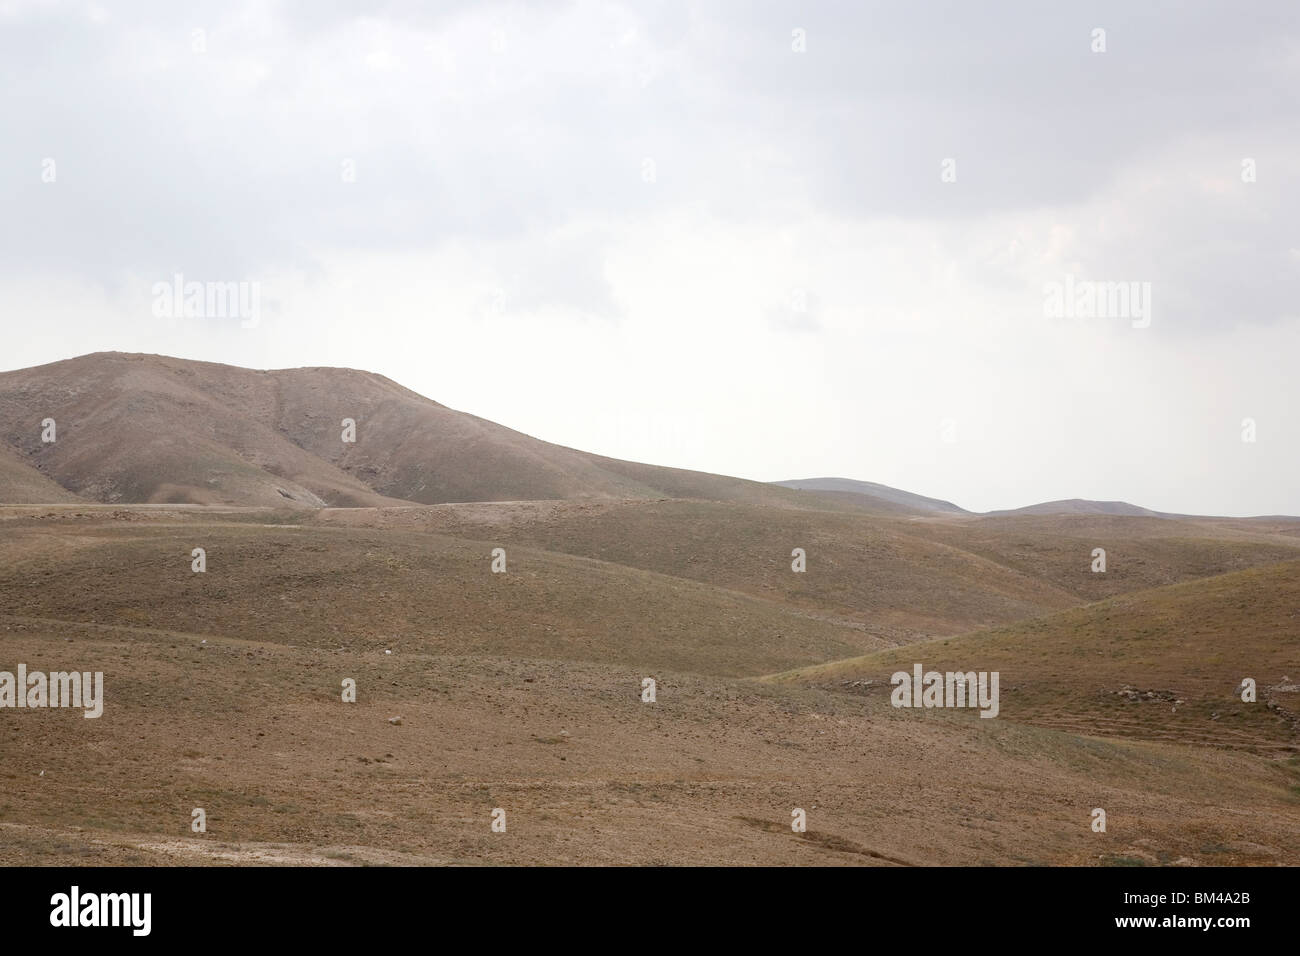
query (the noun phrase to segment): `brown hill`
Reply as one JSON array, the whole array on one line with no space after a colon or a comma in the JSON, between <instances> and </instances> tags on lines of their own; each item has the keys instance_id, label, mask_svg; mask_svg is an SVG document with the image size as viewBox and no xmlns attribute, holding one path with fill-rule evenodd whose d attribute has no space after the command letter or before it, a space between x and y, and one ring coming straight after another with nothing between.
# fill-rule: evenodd
<instances>
[{"instance_id":1,"label":"brown hill","mask_svg":"<svg viewBox=\"0 0 1300 956\"><path fill-rule=\"evenodd\" d=\"M1292 679L1300 672L1295 620L1300 591L1300 562L1288 561L1132 593L999 628L869 653L862 657L818 665L773 676L771 681L856 689L885 698L891 692L890 675L919 663L935 671L999 671L1002 683L1001 716L1008 720L1103 737L1131 737L1273 754L1300 753L1300 685ZM1241 700L1241 684L1246 677L1257 682L1257 700L1251 704Z\"/></svg>"},{"instance_id":2,"label":"brown hill","mask_svg":"<svg viewBox=\"0 0 1300 956\"><path fill-rule=\"evenodd\" d=\"M833 494L837 496L866 496L895 506L901 511L958 515L970 513L951 502L919 495L878 483L833 477L787 480L772 483L784 487Z\"/></svg>"},{"instance_id":3,"label":"brown hill","mask_svg":"<svg viewBox=\"0 0 1300 956\"><path fill-rule=\"evenodd\" d=\"M13 450L0 445L0 503L58 503L79 501L78 496L65 489L39 471Z\"/></svg>"},{"instance_id":4,"label":"brown hill","mask_svg":"<svg viewBox=\"0 0 1300 956\"><path fill-rule=\"evenodd\" d=\"M677 577L782 603L819 618L861 627L890 644L989 627L1128 592L1300 558L1300 543L1282 522L1210 519L1199 520L1089 516L979 518L940 516L928 518L755 506L731 502L646 500L527 503L318 511L304 517L307 524L422 532L532 547ZM1105 547L1110 561L1105 574L1091 571L1093 547ZM791 573L791 551L798 546L805 550L807 573Z\"/></svg>"},{"instance_id":5,"label":"brown hill","mask_svg":"<svg viewBox=\"0 0 1300 956\"><path fill-rule=\"evenodd\" d=\"M1160 517L1162 513L1121 501L1099 501L1083 499L1068 499L1040 503L1019 508L987 512L987 516L1024 515L1104 515Z\"/></svg>"},{"instance_id":6,"label":"brown hill","mask_svg":"<svg viewBox=\"0 0 1300 956\"><path fill-rule=\"evenodd\" d=\"M0 643L9 662L104 672L105 715L94 721L64 711L1 711L0 863L397 863L1236 864L1295 864L1300 766L1282 707L1292 712L1298 560L1277 563L1289 538L1270 523L1252 545L1253 522L1189 524L1136 518L903 519L705 502L586 500L305 511L152 506L11 506L0 510ZM844 680L874 676L895 658L1002 671L1001 717L983 721L968 711L897 712L875 689L846 689ZM1119 542L1114 587L1204 572L1246 559L1264 566L1049 613L1081 573L1077 544L1033 546L1046 559L1040 579L1024 568L1026 543L1074 525L1083 544L1103 531ZM1025 612L1029 620L901 649L881 649L874 623L893 615L900 585L918 615L941 612L949 625ZM747 676L865 654L806 681L763 682ZM807 573L792 574L783 548L791 535L811 542ZM1242 675L1259 678L1261 709L1249 710L1231 695ZM509 808L510 838L488 831L491 808ZM1232 546L1200 556L1195 538L1219 534ZM867 627L811 610L831 599ZM1089 810L1100 805L1111 815L1108 833L1091 832ZM207 834L187 831L193 806L208 810ZM490 548L508 549L509 573L490 571ZM808 832L790 832L791 807L808 809ZM207 573L192 573L190 552L206 547ZM640 699L645 676L657 680L657 702ZM342 680L357 684L357 703L342 703ZM954 543L922 539L928 528Z\"/></svg>"},{"instance_id":7,"label":"brown hill","mask_svg":"<svg viewBox=\"0 0 1300 956\"><path fill-rule=\"evenodd\" d=\"M181 503L311 507L590 497L694 497L778 504L797 500L795 492L751 481L610 459L548 443L436 403L376 374L347 369L319 368L260 371L153 355L99 353L0 375L0 440L67 490L90 500L118 503ZM58 442L41 444L39 423L48 416L58 423ZM342 441L344 418L356 421L356 442Z\"/></svg>"}]
</instances>

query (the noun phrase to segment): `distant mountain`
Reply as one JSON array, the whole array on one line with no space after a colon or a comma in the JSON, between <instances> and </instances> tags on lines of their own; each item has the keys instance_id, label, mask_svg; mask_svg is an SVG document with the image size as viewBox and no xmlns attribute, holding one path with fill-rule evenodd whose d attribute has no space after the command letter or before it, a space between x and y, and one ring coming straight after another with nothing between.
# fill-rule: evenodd
<instances>
[{"instance_id":1,"label":"distant mountain","mask_svg":"<svg viewBox=\"0 0 1300 956\"><path fill-rule=\"evenodd\" d=\"M905 510L949 514L970 514L966 510L948 501L926 497L873 482L831 477L789 480L774 482L778 486L800 490L861 495L876 499Z\"/></svg>"},{"instance_id":2,"label":"distant mountain","mask_svg":"<svg viewBox=\"0 0 1300 956\"><path fill-rule=\"evenodd\" d=\"M1104 515L1160 517L1183 517L1155 511L1121 501L1097 501L1082 499L1072 499L1046 502L1013 509L998 510L982 513L967 511L948 501L925 497L876 483L843 478L826 477L781 481L772 484L800 490L815 491L834 496L853 495L874 499L885 506L876 510L886 510L890 505L900 510L983 517L1021 515Z\"/></svg>"},{"instance_id":3,"label":"distant mountain","mask_svg":"<svg viewBox=\"0 0 1300 956\"><path fill-rule=\"evenodd\" d=\"M764 483L617 460L551 444L442 405L377 374L338 367L264 371L151 355L109 352L88 355L33 368L0 373L0 501L56 500L58 494L111 503L179 503L317 507L532 499L673 497L787 505L798 496ZM41 421L56 419L57 442L41 442ZM343 442L343 419L356 422L355 443Z\"/></svg>"},{"instance_id":4,"label":"distant mountain","mask_svg":"<svg viewBox=\"0 0 1300 956\"><path fill-rule=\"evenodd\" d=\"M1097 501L1081 499L1070 499L1047 502L1013 509L987 512L988 516L1017 515L1065 515L1069 514L1165 517L1172 516L1121 501Z\"/></svg>"}]
</instances>

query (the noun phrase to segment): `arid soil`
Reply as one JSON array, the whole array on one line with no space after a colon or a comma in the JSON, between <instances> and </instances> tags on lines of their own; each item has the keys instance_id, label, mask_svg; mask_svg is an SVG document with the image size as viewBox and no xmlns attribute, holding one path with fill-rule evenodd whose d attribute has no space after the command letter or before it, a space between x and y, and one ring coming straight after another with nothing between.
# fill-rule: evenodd
<instances>
[{"instance_id":1,"label":"arid soil","mask_svg":"<svg viewBox=\"0 0 1300 956\"><path fill-rule=\"evenodd\" d=\"M1102 516L970 518L895 516L731 503L643 499L308 510L70 505L0 507L0 669L103 671L104 715L88 721L78 710L0 710L0 859L5 864L760 864L879 865L986 864L1272 864L1300 862L1300 762L1291 683L1300 675L1300 542L1291 523ZM918 660L928 667L1001 671L1001 714L989 721L973 710L895 710L883 679ZM1257 705L1235 698L1242 675L1259 681ZM1108 573L1089 572L1092 545L1108 547ZM791 572L791 548L807 549L808 572ZM207 571L191 571L193 548L206 548ZM506 549L507 572L491 572L495 547ZM1106 809L1107 832L1092 831L1093 809ZM194 808L206 811L206 833L190 830ZM807 832L791 831L794 808L806 812ZM656 680L656 702L641 701L645 677ZM342 701L343 680L356 681L356 703ZM506 832L492 832L493 810L505 811Z\"/></svg>"}]
</instances>

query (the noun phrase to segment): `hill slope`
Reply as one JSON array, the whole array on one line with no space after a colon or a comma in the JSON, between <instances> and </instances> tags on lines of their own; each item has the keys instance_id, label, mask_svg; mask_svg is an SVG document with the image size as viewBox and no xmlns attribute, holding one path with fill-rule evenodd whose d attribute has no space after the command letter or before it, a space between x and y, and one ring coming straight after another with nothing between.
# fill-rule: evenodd
<instances>
[{"instance_id":1,"label":"hill slope","mask_svg":"<svg viewBox=\"0 0 1300 956\"><path fill-rule=\"evenodd\" d=\"M1019 515L1059 515L1068 514L1161 517L1162 513L1121 501L1098 501L1082 499L1068 499L1041 503L1017 508L988 512L988 516Z\"/></svg>"},{"instance_id":2,"label":"hill slope","mask_svg":"<svg viewBox=\"0 0 1300 956\"><path fill-rule=\"evenodd\" d=\"M13 450L0 445L0 503L52 503L75 502L81 500L78 496L65 489L39 471Z\"/></svg>"},{"instance_id":3,"label":"hill slope","mask_svg":"<svg viewBox=\"0 0 1300 956\"><path fill-rule=\"evenodd\" d=\"M1001 628L915 644L778 675L773 681L862 688L883 697L890 693L889 675L921 662L927 671L999 671L1002 719L1099 736L1132 737L1275 754L1300 752L1300 645L1296 627L1300 597L1300 561L1288 561L1130 594ZM1247 704L1239 697L1244 677L1257 682L1257 702Z\"/></svg>"},{"instance_id":4,"label":"hill slope","mask_svg":"<svg viewBox=\"0 0 1300 956\"><path fill-rule=\"evenodd\" d=\"M779 486L800 490L861 495L914 511L944 514L969 514L966 510L948 501L926 497L877 483L843 478L827 477L821 478L787 480L772 483Z\"/></svg>"},{"instance_id":5,"label":"hill slope","mask_svg":"<svg viewBox=\"0 0 1300 956\"><path fill-rule=\"evenodd\" d=\"M902 519L689 501L554 501L298 511L67 505L0 508L0 635L8 660L105 673L104 720L55 711L0 711L1 863L530 863L1295 864L1300 760L1277 761L1279 716L1203 710L1241 666L1254 667L1266 694L1291 648L1299 561L1133 595L1002 629L1009 647L957 651L982 635L945 638L904 651L929 665L954 660L1002 668L1003 719L981 720L966 712L901 712L876 693L741 678L876 650L870 630L812 616L809 607L832 597L871 621L901 583L918 609L973 621L1064 596L996 566L1019 558L1020 542L1067 519ZM1152 553L1160 577L1288 553L1229 527L1235 550L1202 563L1191 546ZM1178 529L1157 519L1075 518L1066 523L1141 525L1121 549L1126 567ZM1186 693L1185 705L1105 694L1136 672L1147 687ZM980 559L906 534L933 526L954 537L975 532ZM812 542L806 574L791 574L785 545L792 534ZM490 834L488 812L508 807L512 838ZM209 832L188 835L189 807L207 807ZM508 574L490 571L491 546L508 549ZM1108 833L1090 831L1090 807L1109 811ZM807 832L790 832L791 807L809 809ZM207 573L191 572L190 548L207 548ZM341 701L342 680L356 680L357 702ZM644 677L657 680L657 701L641 699ZM1218 728L1244 732L1226 752ZM1122 733L1164 740L1097 740ZM930 608L927 586L949 605Z\"/></svg>"},{"instance_id":6,"label":"hill slope","mask_svg":"<svg viewBox=\"0 0 1300 956\"><path fill-rule=\"evenodd\" d=\"M0 375L0 441L67 489L87 499L115 503L182 503L312 507L591 497L695 497L777 504L795 500L795 493L756 482L609 459L548 443L436 403L376 374L346 369L307 368L266 372L153 355L99 353ZM38 423L49 416L58 422L58 442L41 444ZM343 441L343 419L356 421L355 442Z\"/></svg>"}]
</instances>

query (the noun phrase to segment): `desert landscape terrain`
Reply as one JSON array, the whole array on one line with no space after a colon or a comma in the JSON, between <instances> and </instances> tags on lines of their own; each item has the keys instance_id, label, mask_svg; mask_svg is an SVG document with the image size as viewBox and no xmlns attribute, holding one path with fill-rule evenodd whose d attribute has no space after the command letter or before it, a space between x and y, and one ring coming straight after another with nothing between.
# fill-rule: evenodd
<instances>
[{"instance_id":1,"label":"desert landscape terrain","mask_svg":"<svg viewBox=\"0 0 1300 956\"><path fill-rule=\"evenodd\" d=\"M550 444L436 403L376 374L344 369L258 371L150 355L102 353L0 375L0 670L103 671L103 716L86 720L78 709L0 709L0 864L274 864L1297 865L1300 854L1300 519L1166 516L1119 502L1062 501L991 514L865 482L826 478L769 484L612 459ZM1000 712L892 707L890 674L924 668L1000 673ZM1255 681L1257 700L1242 701L1242 680ZM791 829L793 809L805 811L806 830ZM57 439L42 441L44 420L56 422Z\"/></svg>"}]
</instances>

